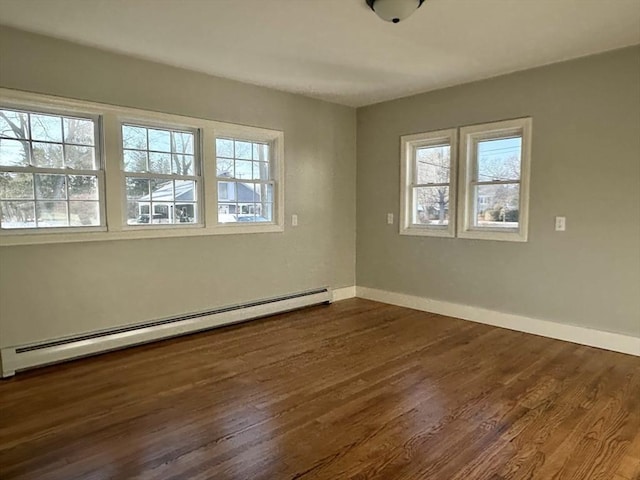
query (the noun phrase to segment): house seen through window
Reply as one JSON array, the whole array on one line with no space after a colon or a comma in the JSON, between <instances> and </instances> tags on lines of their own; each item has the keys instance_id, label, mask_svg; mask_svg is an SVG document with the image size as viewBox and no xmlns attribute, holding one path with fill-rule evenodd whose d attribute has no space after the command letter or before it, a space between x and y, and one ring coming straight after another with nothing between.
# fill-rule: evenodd
<instances>
[{"instance_id":1,"label":"house seen through window","mask_svg":"<svg viewBox=\"0 0 640 480\"><path fill-rule=\"evenodd\" d=\"M196 149L196 140L197 132L148 127L139 125L122 124L122 141L127 201L126 223L130 225L175 224L190 224L199 222L198 200L199 160Z\"/></svg>"},{"instance_id":2,"label":"house seen through window","mask_svg":"<svg viewBox=\"0 0 640 480\"><path fill-rule=\"evenodd\" d=\"M271 146L267 143L247 141L230 138L216 138L216 172L218 183L218 223L253 222L273 222L274 214L274 185L271 158Z\"/></svg>"}]
</instances>

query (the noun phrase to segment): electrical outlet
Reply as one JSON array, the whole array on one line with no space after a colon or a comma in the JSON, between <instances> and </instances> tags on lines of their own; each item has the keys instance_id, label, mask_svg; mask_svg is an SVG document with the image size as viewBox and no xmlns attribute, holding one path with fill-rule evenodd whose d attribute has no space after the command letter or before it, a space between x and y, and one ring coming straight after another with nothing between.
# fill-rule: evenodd
<instances>
[{"instance_id":1,"label":"electrical outlet","mask_svg":"<svg viewBox=\"0 0 640 480\"><path fill-rule=\"evenodd\" d=\"M566 229L566 217L556 216L555 219L555 231L565 231Z\"/></svg>"},{"instance_id":2,"label":"electrical outlet","mask_svg":"<svg viewBox=\"0 0 640 480\"><path fill-rule=\"evenodd\" d=\"M293 214L291 217L291 225L294 226L298 226L298 218L297 214Z\"/></svg>"},{"instance_id":3,"label":"electrical outlet","mask_svg":"<svg viewBox=\"0 0 640 480\"><path fill-rule=\"evenodd\" d=\"M387 224L391 225L392 224L394 223L394 217L393 213L388 213L387 216Z\"/></svg>"}]
</instances>

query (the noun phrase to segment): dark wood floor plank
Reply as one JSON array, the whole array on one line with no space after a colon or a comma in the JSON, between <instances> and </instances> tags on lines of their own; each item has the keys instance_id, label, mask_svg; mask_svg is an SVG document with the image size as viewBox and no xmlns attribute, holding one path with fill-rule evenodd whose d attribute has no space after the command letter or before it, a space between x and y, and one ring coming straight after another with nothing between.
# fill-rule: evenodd
<instances>
[{"instance_id":1,"label":"dark wood floor plank","mask_svg":"<svg viewBox=\"0 0 640 480\"><path fill-rule=\"evenodd\" d=\"M640 358L629 356L359 299L353 299L207 332L18 374L15 378L0 383L0 479L195 479L238 480L321 479L440 480L601 479L640 480Z\"/></svg>"}]
</instances>

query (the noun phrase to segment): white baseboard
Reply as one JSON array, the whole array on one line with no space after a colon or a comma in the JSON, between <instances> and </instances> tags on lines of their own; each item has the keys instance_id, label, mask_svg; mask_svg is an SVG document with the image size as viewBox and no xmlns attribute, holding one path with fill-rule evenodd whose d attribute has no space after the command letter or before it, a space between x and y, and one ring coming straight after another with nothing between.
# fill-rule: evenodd
<instances>
[{"instance_id":1,"label":"white baseboard","mask_svg":"<svg viewBox=\"0 0 640 480\"><path fill-rule=\"evenodd\" d=\"M356 286L351 286L349 287L338 288L332 290L332 301L338 301L356 297Z\"/></svg>"},{"instance_id":2,"label":"white baseboard","mask_svg":"<svg viewBox=\"0 0 640 480\"><path fill-rule=\"evenodd\" d=\"M327 287L312 291L301 292L273 299L264 299L242 305L229 306L207 312L186 314L185 318L167 319L148 324L130 325L124 332L116 328L112 331L94 332L73 338L61 339L33 344L12 346L0 349L0 358L1 374L3 378L11 376L17 371L118 349L131 346L232 324L327 302L331 300L331 292Z\"/></svg>"},{"instance_id":3,"label":"white baseboard","mask_svg":"<svg viewBox=\"0 0 640 480\"><path fill-rule=\"evenodd\" d=\"M357 286L356 291L357 297L438 314L542 336L618 352L632 355L640 356L640 338L632 336L543 320L470 306L364 287Z\"/></svg>"}]
</instances>

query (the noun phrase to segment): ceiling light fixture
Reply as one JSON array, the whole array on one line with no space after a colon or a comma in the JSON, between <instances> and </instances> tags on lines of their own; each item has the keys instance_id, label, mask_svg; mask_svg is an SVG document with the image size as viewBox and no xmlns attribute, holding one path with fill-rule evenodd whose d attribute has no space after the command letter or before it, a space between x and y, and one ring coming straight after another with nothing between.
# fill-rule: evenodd
<instances>
[{"instance_id":1,"label":"ceiling light fixture","mask_svg":"<svg viewBox=\"0 0 640 480\"><path fill-rule=\"evenodd\" d=\"M423 4L424 0L366 0L367 5L383 20L388 22L397 23L408 17Z\"/></svg>"}]
</instances>

